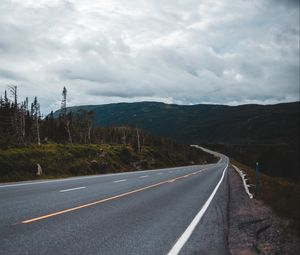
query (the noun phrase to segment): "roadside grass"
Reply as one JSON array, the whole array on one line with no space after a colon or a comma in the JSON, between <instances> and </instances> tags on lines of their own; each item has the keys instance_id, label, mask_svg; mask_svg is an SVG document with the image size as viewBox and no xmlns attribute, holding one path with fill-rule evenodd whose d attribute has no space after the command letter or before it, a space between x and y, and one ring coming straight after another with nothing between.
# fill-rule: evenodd
<instances>
[{"instance_id":1,"label":"roadside grass","mask_svg":"<svg viewBox=\"0 0 300 255\"><path fill-rule=\"evenodd\" d=\"M260 173L259 178L259 189L257 194L254 198L261 200L266 204L270 206L277 215L285 218L289 220L288 227L293 229L297 231L298 235L300 235L299 226L300 228L300 202L299 198L300 192L300 187L299 183L292 182L282 178L273 177ZM255 181L255 170L233 159L230 159L231 163L235 165L245 173L248 175L249 183L254 185ZM250 191L254 194L254 189L253 185Z\"/></svg>"},{"instance_id":2,"label":"roadside grass","mask_svg":"<svg viewBox=\"0 0 300 255\"><path fill-rule=\"evenodd\" d=\"M65 144L45 144L40 146L32 146L11 148L3 150L0 149L0 182L16 181L38 179L67 177L72 176L98 174L121 172L157 168L171 167L187 165L194 163L197 164L216 161L209 154L205 154L201 150L184 153L180 152L162 150L156 147L144 147L141 153L137 153L131 146L125 145L96 144L82 145L77 144L73 145ZM37 163L41 165L43 172L42 176L37 176Z\"/></svg>"}]
</instances>

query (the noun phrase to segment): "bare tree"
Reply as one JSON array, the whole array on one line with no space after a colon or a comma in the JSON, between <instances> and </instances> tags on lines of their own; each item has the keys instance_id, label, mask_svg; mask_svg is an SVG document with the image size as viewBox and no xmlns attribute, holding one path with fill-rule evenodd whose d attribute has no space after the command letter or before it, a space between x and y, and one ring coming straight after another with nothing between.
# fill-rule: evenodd
<instances>
[{"instance_id":1,"label":"bare tree","mask_svg":"<svg viewBox=\"0 0 300 255\"><path fill-rule=\"evenodd\" d=\"M63 115L66 116L67 112L66 105L67 91L66 87L64 87L62 92L62 96L61 109Z\"/></svg>"},{"instance_id":2,"label":"bare tree","mask_svg":"<svg viewBox=\"0 0 300 255\"><path fill-rule=\"evenodd\" d=\"M125 126L122 128L123 133L121 139L121 143L124 145L128 144L127 143L128 128L129 127Z\"/></svg>"},{"instance_id":3,"label":"bare tree","mask_svg":"<svg viewBox=\"0 0 300 255\"><path fill-rule=\"evenodd\" d=\"M80 109L77 116L77 124L79 128L80 138L80 142L83 141L86 145L87 141L89 143L91 143L91 137L92 125L92 121L95 115L96 114L92 111L88 111L83 109Z\"/></svg>"},{"instance_id":4,"label":"bare tree","mask_svg":"<svg viewBox=\"0 0 300 255\"><path fill-rule=\"evenodd\" d=\"M35 97L31 107L31 113L34 121L34 125L33 125L37 140L37 142L39 146L41 145L40 138L40 130L39 126L40 116L40 105L37 100L37 97Z\"/></svg>"},{"instance_id":5,"label":"bare tree","mask_svg":"<svg viewBox=\"0 0 300 255\"><path fill-rule=\"evenodd\" d=\"M28 97L26 97L26 98L22 105L21 110L22 114L21 112L21 125L22 133L23 141L25 141L26 133L26 114L28 110Z\"/></svg>"},{"instance_id":6,"label":"bare tree","mask_svg":"<svg viewBox=\"0 0 300 255\"><path fill-rule=\"evenodd\" d=\"M63 89L62 96L61 109L66 130L68 134L68 140L71 145L73 143L70 129L70 118L69 118L71 115L68 116L67 113L66 103L67 99L67 90L65 86Z\"/></svg>"},{"instance_id":7,"label":"bare tree","mask_svg":"<svg viewBox=\"0 0 300 255\"><path fill-rule=\"evenodd\" d=\"M141 150L140 135L139 130L140 129L136 128L137 140L138 151L140 154Z\"/></svg>"},{"instance_id":8,"label":"bare tree","mask_svg":"<svg viewBox=\"0 0 300 255\"><path fill-rule=\"evenodd\" d=\"M17 86L13 85L11 85L10 84L9 89L13 97L12 112L13 110L12 121L13 128L15 131L15 133L18 143L24 143L23 128L23 122L22 124L23 118L24 113L21 106L21 109L18 104L18 99Z\"/></svg>"},{"instance_id":9,"label":"bare tree","mask_svg":"<svg viewBox=\"0 0 300 255\"><path fill-rule=\"evenodd\" d=\"M87 132L88 142L91 143L91 135L92 125L92 121L95 116L95 112L93 111L88 111L87 126Z\"/></svg>"}]
</instances>

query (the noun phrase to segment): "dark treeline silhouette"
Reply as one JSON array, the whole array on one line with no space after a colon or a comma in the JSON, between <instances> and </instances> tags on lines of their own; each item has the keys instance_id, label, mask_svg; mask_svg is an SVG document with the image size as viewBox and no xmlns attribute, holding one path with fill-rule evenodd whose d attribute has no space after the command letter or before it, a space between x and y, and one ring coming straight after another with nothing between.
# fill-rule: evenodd
<instances>
[{"instance_id":1,"label":"dark treeline silhouette","mask_svg":"<svg viewBox=\"0 0 300 255\"><path fill-rule=\"evenodd\" d=\"M41 120L40 110L40 106L36 96L30 107L29 106L28 98L24 101L19 103L18 101L17 86L9 86L9 90L13 98L12 100L8 98L7 91L4 92L4 98L1 94L0 101L0 147L5 148L11 146L24 145L35 142L40 145L40 132L39 127Z\"/></svg>"},{"instance_id":2,"label":"dark treeline silhouette","mask_svg":"<svg viewBox=\"0 0 300 255\"><path fill-rule=\"evenodd\" d=\"M130 146L138 152L142 152L145 146L150 146L157 147L163 150L170 151L176 151L187 155L191 153L195 155L194 149L187 145L175 142L169 139L147 133L140 129L133 127L93 127L92 123L94 116L94 111L81 110L74 113L66 111L67 92L66 88L63 89L60 115L55 117L53 111L43 119L40 113L40 105L36 96L33 102L29 105L28 98L23 102L18 102L17 86L9 86L10 98L6 90L0 100L0 148L4 149L19 146L26 146L34 144L38 145L50 143L69 144L121 144Z\"/></svg>"}]
</instances>

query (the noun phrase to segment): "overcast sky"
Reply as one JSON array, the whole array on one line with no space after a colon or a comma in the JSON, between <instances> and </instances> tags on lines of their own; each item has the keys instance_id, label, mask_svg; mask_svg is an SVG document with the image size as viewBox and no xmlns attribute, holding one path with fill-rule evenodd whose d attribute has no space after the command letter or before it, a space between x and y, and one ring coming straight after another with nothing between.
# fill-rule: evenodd
<instances>
[{"instance_id":1,"label":"overcast sky","mask_svg":"<svg viewBox=\"0 0 300 255\"><path fill-rule=\"evenodd\" d=\"M68 90L68 105L89 104L100 104L116 102L155 101L183 104L210 103L235 105L249 103L260 103L264 104L299 100L299 0L220 0L216 1L204 0L0 0L0 94L10 84L18 85L21 98L25 96L38 96L44 113L59 108L62 88L66 86Z\"/></svg>"}]
</instances>

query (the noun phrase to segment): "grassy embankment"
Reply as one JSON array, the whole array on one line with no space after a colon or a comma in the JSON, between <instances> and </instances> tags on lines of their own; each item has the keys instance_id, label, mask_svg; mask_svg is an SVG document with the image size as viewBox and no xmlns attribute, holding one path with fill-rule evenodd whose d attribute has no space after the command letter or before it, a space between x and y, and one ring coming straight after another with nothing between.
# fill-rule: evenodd
<instances>
[{"instance_id":1,"label":"grassy embankment","mask_svg":"<svg viewBox=\"0 0 300 255\"><path fill-rule=\"evenodd\" d=\"M273 177L260 173L259 178L259 189L256 198L263 201L263 202L271 207L276 214L289 220L289 225L286 227L293 228L297 230L300 235L299 229L300 225L300 200L299 202L300 187L299 183L294 183L285 179L281 178ZM251 168L232 159L231 158L231 163L235 165L248 175L249 183L254 185L255 181L255 170ZM254 189L252 186L250 192L254 193Z\"/></svg>"},{"instance_id":2,"label":"grassy embankment","mask_svg":"<svg viewBox=\"0 0 300 255\"><path fill-rule=\"evenodd\" d=\"M81 175L98 174L122 172L158 168L180 166L192 164L197 164L217 161L212 156L194 148L189 148L185 151L171 152L152 147L144 147L141 153L138 153L129 146L121 145L70 145L48 144L47 145L5 149L0 151L0 182L27 180L43 178L54 178ZM36 163L40 164L43 171L43 175L39 177L36 175L37 169Z\"/></svg>"}]
</instances>

